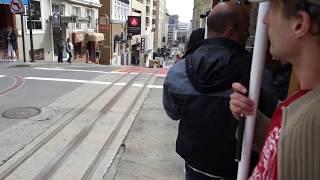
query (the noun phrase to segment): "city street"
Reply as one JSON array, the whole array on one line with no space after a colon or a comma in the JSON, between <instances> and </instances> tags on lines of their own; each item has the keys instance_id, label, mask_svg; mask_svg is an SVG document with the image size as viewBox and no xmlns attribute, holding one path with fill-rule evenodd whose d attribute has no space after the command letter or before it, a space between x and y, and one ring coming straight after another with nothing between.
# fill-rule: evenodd
<instances>
[{"instance_id":1,"label":"city street","mask_svg":"<svg viewBox=\"0 0 320 180\"><path fill-rule=\"evenodd\" d=\"M175 152L175 140L177 133L177 122L171 121L166 115L162 106L162 85L168 68L152 69L126 66L118 67L90 64L41 64L31 65L0 63L0 70L0 140L0 179L112 179L183 179L183 162ZM173 62L168 62L167 66L171 66Z\"/></svg>"}]
</instances>

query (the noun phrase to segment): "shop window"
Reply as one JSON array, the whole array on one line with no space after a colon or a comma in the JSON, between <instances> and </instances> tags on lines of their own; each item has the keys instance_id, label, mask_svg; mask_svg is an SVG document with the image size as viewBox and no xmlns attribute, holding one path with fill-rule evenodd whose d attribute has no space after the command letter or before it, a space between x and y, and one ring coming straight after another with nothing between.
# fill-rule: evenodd
<instances>
[{"instance_id":1,"label":"shop window","mask_svg":"<svg viewBox=\"0 0 320 180\"><path fill-rule=\"evenodd\" d=\"M81 8L79 7L73 7L73 15L78 16L76 17L81 17ZM77 29L81 29L81 24L78 22L75 23L75 28Z\"/></svg>"},{"instance_id":2,"label":"shop window","mask_svg":"<svg viewBox=\"0 0 320 180\"><path fill-rule=\"evenodd\" d=\"M87 24L87 28L93 29L91 28L93 28L93 24L94 16L93 10L89 9L87 9L86 12L86 16L89 17L89 21L90 20Z\"/></svg>"},{"instance_id":3,"label":"shop window","mask_svg":"<svg viewBox=\"0 0 320 180\"><path fill-rule=\"evenodd\" d=\"M27 26L29 30L31 25L32 29L41 30L42 30L42 20L41 5L40 1L36 0L32 0L34 1L31 1L30 6L31 18L31 22L28 16L27 21Z\"/></svg>"}]
</instances>

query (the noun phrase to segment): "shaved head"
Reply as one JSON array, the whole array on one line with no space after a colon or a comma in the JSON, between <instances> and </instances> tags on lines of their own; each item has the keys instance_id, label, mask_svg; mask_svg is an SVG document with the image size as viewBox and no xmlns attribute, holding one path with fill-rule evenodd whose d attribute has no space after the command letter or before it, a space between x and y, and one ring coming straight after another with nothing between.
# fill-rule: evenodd
<instances>
[{"instance_id":1,"label":"shaved head","mask_svg":"<svg viewBox=\"0 0 320 180\"><path fill-rule=\"evenodd\" d=\"M244 8L234 3L230 2L224 2L217 4L211 11L208 17L207 23L208 29L208 37L225 37L238 42L244 45L248 35L249 21L249 17Z\"/></svg>"}]
</instances>

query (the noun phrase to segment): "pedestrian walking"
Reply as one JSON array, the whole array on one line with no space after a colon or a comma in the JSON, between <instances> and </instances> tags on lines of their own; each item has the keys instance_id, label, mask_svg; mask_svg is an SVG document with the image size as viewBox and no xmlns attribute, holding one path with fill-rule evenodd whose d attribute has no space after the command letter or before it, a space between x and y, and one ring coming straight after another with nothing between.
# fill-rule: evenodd
<instances>
[{"instance_id":1,"label":"pedestrian walking","mask_svg":"<svg viewBox=\"0 0 320 180\"><path fill-rule=\"evenodd\" d=\"M67 38L66 47L66 51L68 54L68 58L67 62L70 63L72 62L72 58L73 46L72 41L71 43L70 38Z\"/></svg>"},{"instance_id":2,"label":"pedestrian walking","mask_svg":"<svg viewBox=\"0 0 320 180\"><path fill-rule=\"evenodd\" d=\"M262 144L259 142L264 142L260 148L260 157L259 162L250 177L251 180L259 179L282 180L320 180L320 110L320 65L319 61L320 53L320 0L295 0L291 1L281 0L272 0L270 8L264 18L264 22L267 27L270 43L270 53L276 57L291 64L298 79L301 88L295 93L279 104L272 117L271 121L258 112L255 131L255 144ZM239 83L233 83L234 92L231 96L230 105L230 109L235 117L238 118L242 115L252 115L253 112L254 102L242 94L247 93L247 89Z\"/></svg>"},{"instance_id":3,"label":"pedestrian walking","mask_svg":"<svg viewBox=\"0 0 320 180\"><path fill-rule=\"evenodd\" d=\"M63 63L63 57L64 47L63 38L61 37L59 37L57 41L58 58L58 63Z\"/></svg>"},{"instance_id":4,"label":"pedestrian walking","mask_svg":"<svg viewBox=\"0 0 320 180\"><path fill-rule=\"evenodd\" d=\"M7 30L6 45L7 43L8 56L9 62L14 62L16 57L17 43L17 36L15 32L11 26L8 26Z\"/></svg>"}]
</instances>

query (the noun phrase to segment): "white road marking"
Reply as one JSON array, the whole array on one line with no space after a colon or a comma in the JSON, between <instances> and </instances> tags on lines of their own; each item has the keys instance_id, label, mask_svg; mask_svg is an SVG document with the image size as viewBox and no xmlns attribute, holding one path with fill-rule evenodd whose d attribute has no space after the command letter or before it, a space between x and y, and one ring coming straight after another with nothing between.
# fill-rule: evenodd
<instances>
[{"instance_id":1,"label":"white road marking","mask_svg":"<svg viewBox=\"0 0 320 180\"><path fill-rule=\"evenodd\" d=\"M85 70L71 69L55 68L45 68L37 67L39 68L35 68L33 69L40 70L56 71L60 71L75 72L82 72L95 73L110 74L127 74L127 72L123 72L111 71L112 72L101 71Z\"/></svg>"},{"instance_id":2,"label":"white road marking","mask_svg":"<svg viewBox=\"0 0 320 180\"><path fill-rule=\"evenodd\" d=\"M125 83L116 83L113 85L120 86L125 86L127 84Z\"/></svg>"},{"instance_id":3,"label":"white road marking","mask_svg":"<svg viewBox=\"0 0 320 180\"><path fill-rule=\"evenodd\" d=\"M49 78L33 77L26 77L23 79L32 80L48 81L65 82L70 82L81 83L94 84L109 85L113 82L109 82L95 81L81 80L73 79L67 79L53 78Z\"/></svg>"},{"instance_id":4,"label":"white road marking","mask_svg":"<svg viewBox=\"0 0 320 180\"><path fill-rule=\"evenodd\" d=\"M128 72L120 72L116 71L112 71L108 73L113 74L128 74ZM138 72L138 74L139 74L139 73Z\"/></svg>"},{"instance_id":5,"label":"white road marking","mask_svg":"<svg viewBox=\"0 0 320 180\"><path fill-rule=\"evenodd\" d=\"M164 78L168 75L160 74L156 74L156 77L158 77Z\"/></svg>"},{"instance_id":6,"label":"white road marking","mask_svg":"<svg viewBox=\"0 0 320 180\"><path fill-rule=\"evenodd\" d=\"M111 85L112 83L112 82L94 81L86 80L70 79L52 78L33 77L32 77L26 77L23 79L30 80L48 81L61 82L68 82L77 83L90 84L107 85ZM164 88L163 87L162 85L147 85L147 88L160 89ZM113 85L118 86L124 86L128 84L126 83L116 83ZM131 86L136 87L142 87L145 85L143 84L134 84Z\"/></svg>"},{"instance_id":7,"label":"white road marking","mask_svg":"<svg viewBox=\"0 0 320 180\"><path fill-rule=\"evenodd\" d=\"M136 87L143 87L145 85L143 84L134 84L131 86Z\"/></svg>"},{"instance_id":8,"label":"white road marking","mask_svg":"<svg viewBox=\"0 0 320 180\"><path fill-rule=\"evenodd\" d=\"M0 75L0 78L5 77L7 76L5 75Z\"/></svg>"},{"instance_id":9,"label":"white road marking","mask_svg":"<svg viewBox=\"0 0 320 180\"><path fill-rule=\"evenodd\" d=\"M158 89L162 89L164 87L161 85L149 85L146 87L151 88Z\"/></svg>"}]
</instances>

